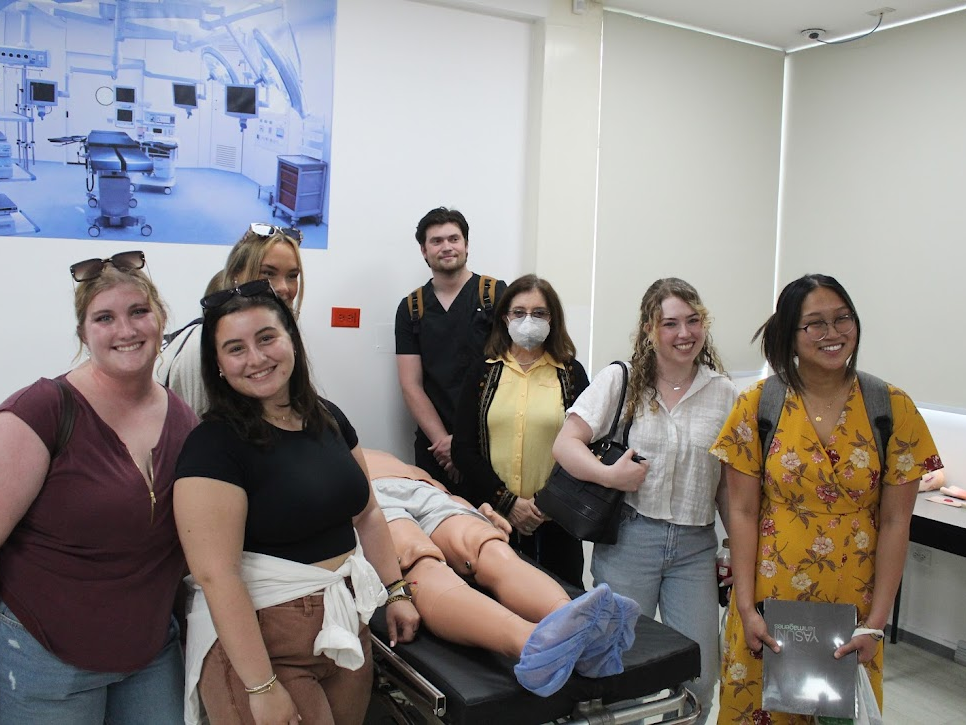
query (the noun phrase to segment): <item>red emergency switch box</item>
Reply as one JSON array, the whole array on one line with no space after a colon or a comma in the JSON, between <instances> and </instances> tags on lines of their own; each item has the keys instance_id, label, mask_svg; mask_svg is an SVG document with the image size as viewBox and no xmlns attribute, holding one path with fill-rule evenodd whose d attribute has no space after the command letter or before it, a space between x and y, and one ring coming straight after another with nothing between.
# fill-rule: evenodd
<instances>
[{"instance_id":1,"label":"red emergency switch box","mask_svg":"<svg viewBox=\"0 0 966 725\"><path fill-rule=\"evenodd\" d=\"M361 312L359 308L332 307L331 327L347 327L358 328L360 325L360 316Z\"/></svg>"}]
</instances>

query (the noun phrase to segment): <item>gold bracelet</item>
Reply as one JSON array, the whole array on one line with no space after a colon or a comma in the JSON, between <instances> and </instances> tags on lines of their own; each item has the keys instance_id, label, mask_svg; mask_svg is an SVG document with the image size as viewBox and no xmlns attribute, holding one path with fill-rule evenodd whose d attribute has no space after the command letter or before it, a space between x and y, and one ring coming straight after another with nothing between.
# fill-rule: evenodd
<instances>
[{"instance_id":1,"label":"gold bracelet","mask_svg":"<svg viewBox=\"0 0 966 725\"><path fill-rule=\"evenodd\" d=\"M400 601L406 600L412 602L412 597L406 594L400 593L401 594L396 594L389 597L386 602L387 605Z\"/></svg>"},{"instance_id":2,"label":"gold bracelet","mask_svg":"<svg viewBox=\"0 0 966 725\"><path fill-rule=\"evenodd\" d=\"M267 682L252 688L245 687L245 693L252 695L264 694L270 691L277 680L277 674L273 673L272 677Z\"/></svg>"},{"instance_id":3,"label":"gold bracelet","mask_svg":"<svg viewBox=\"0 0 966 725\"><path fill-rule=\"evenodd\" d=\"M393 592L406 586L409 583L403 578L397 580L386 586L387 594L391 596L393 595Z\"/></svg>"}]
</instances>

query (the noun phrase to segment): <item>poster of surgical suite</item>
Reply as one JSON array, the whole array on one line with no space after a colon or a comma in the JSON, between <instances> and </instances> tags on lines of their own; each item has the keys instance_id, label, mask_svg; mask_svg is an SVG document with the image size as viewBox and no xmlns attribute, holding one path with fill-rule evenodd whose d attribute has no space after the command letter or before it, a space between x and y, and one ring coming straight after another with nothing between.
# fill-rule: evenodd
<instances>
[{"instance_id":1,"label":"poster of surgical suite","mask_svg":"<svg viewBox=\"0 0 966 725\"><path fill-rule=\"evenodd\" d=\"M305 248L327 248L336 0L150 0L0 1L0 236L127 240L229 245L237 241L224 231L237 228L239 219L260 219L302 230Z\"/></svg>"}]
</instances>

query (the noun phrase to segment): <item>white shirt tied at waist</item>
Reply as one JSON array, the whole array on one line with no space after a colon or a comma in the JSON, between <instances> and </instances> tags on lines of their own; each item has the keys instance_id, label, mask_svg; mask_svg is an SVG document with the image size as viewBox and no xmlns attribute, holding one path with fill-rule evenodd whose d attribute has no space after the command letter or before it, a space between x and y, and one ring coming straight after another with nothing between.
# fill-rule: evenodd
<instances>
[{"instance_id":1,"label":"white shirt tied at waist","mask_svg":"<svg viewBox=\"0 0 966 725\"><path fill-rule=\"evenodd\" d=\"M243 552L241 562L241 576L247 587L256 611L312 594L323 593L324 613L323 626L314 642L314 655L328 655L338 666L355 671L365 662L359 635L360 624L367 624L376 608L384 604L387 598L386 590L377 573L365 558L356 534L356 551L336 571L262 554ZM185 725L201 725L208 721L201 713L198 685L204 658L218 639L203 591L190 575L185 581L193 589L187 619ZM348 576L355 594L351 594L345 582Z\"/></svg>"}]
</instances>

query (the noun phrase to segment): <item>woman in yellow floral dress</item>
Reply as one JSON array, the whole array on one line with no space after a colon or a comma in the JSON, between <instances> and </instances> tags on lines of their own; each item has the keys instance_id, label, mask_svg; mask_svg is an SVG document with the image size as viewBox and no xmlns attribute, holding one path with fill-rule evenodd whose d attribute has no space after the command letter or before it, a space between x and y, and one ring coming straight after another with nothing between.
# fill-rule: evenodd
<instances>
[{"instance_id":1,"label":"woman in yellow floral dress","mask_svg":"<svg viewBox=\"0 0 966 725\"><path fill-rule=\"evenodd\" d=\"M856 361L861 328L850 296L833 277L809 274L784 287L774 313L758 332L767 361L789 390L763 467L757 420L762 383L741 394L712 451L726 466L730 504L730 527L734 582L722 667L719 723L808 723L810 717L762 711L762 646L778 650L754 604L767 598L856 604L860 627L879 631L884 627L902 574L919 477L942 466L926 425L908 395L889 385L893 422L884 476L856 374ZM882 634L857 634L834 653L837 658L855 650L867 670L881 709L882 703Z\"/></svg>"}]
</instances>

